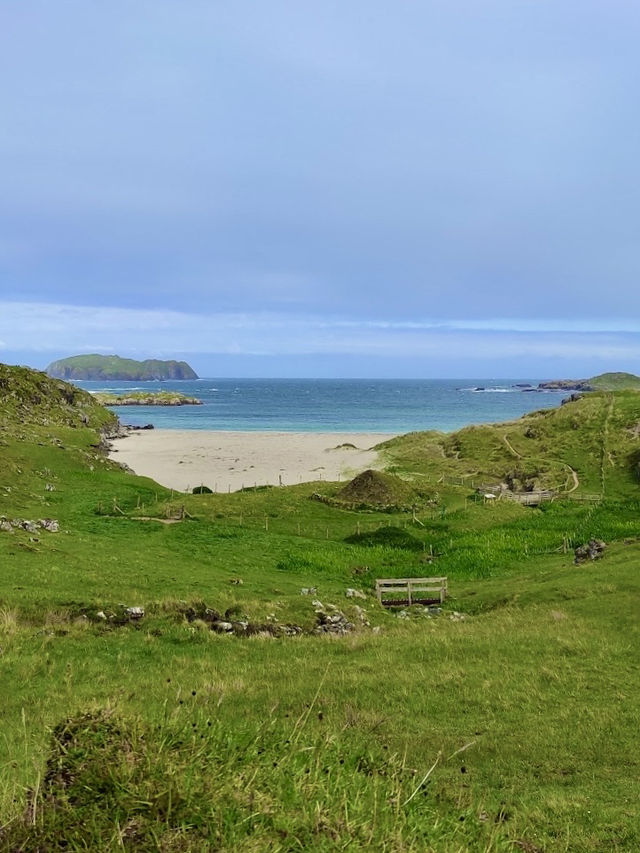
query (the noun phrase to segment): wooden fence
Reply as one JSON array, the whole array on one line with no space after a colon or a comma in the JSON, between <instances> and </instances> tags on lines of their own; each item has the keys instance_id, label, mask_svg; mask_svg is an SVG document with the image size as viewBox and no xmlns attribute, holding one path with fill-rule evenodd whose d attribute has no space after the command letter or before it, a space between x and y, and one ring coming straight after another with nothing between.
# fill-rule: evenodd
<instances>
[{"instance_id":1,"label":"wooden fence","mask_svg":"<svg viewBox=\"0 0 640 853\"><path fill-rule=\"evenodd\" d=\"M382 606L409 606L413 604L435 604L444 602L447 595L447 577L442 577L430 578L376 579L376 592L379 602ZM394 597L385 599L385 595Z\"/></svg>"}]
</instances>

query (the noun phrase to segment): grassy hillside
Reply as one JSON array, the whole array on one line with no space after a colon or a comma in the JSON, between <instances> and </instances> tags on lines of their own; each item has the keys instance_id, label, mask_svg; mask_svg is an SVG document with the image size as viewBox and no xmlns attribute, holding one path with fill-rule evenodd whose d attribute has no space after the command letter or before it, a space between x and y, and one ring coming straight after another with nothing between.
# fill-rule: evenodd
<instances>
[{"instance_id":1,"label":"grassy hillside","mask_svg":"<svg viewBox=\"0 0 640 853\"><path fill-rule=\"evenodd\" d=\"M640 377L633 374L622 372L610 372L597 375L588 379L572 380L556 380L543 382L538 385L538 390L573 391L582 391L586 392L601 391L640 390Z\"/></svg>"},{"instance_id":2,"label":"grassy hillside","mask_svg":"<svg viewBox=\"0 0 640 853\"><path fill-rule=\"evenodd\" d=\"M88 395L36 374L4 368L0 514L11 519L57 518L61 531L0 530L0 679L7 686L0 709L0 850L198 850L580 851L633 850L640 846L636 814L640 772L634 738L640 724L637 603L640 590L640 507L637 472L640 413L635 394L593 395L550 413L539 413L510 424L464 430L455 435L413 434L385 444L388 462L410 491L436 490L438 500L421 502L417 512L346 507L311 499L316 491L335 498L345 484L318 483L221 495L180 495L124 471L101 455L99 429L112 420ZM576 471L579 487L543 509L474 499L471 478L496 480L517 464L570 490ZM376 576L447 574L452 595L441 615L416 607L397 615L380 609L372 593ZM602 560L575 567L571 548L594 536L610 543ZM355 628L342 636L316 632L319 612L342 613ZM385 544L384 529L403 531L422 546L420 551ZM356 531L381 533L374 545L345 543ZM229 634L211 630L214 612L237 627ZM570 499L585 490L603 495L594 504ZM127 617L127 607L144 607L144 618ZM365 596L347 598L350 587Z\"/></svg>"},{"instance_id":3,"label":"grassy hillside","mask_svg":"<svg viewBox=\"0 0 640 853\"><path fill-rule=\"evenodd\" d=\"M199 378L192 368L184 361L150 359L142 361L124 358L115 355L107 356L95 354L68 357L51 363L46 370L47 374L56 378L82 380L122 380L143 381L163 379L173 379L182 380Z\"/></svg>"},{"instance_id":4,"label":"grassy hillside","mask_svg":"<svg viewBox=\"0 0 640 853\"><path fill-rule=\"evenodd\" d=\"M637 489L637 464L640 457L640 396L634 392L605 393L594 392L557 409L538 411L506 424L471 426L452 434L435 433L413 433L393 439L381 445L392 469L429 482L437 482L439 478L470 487L482 486L497 489L501 482L515 489L550 488L563 495L602 494L608 497L621 496L634 497Z\"/></svg>"},{"instance_id":5,"label":"grassy hillside","mask_svg":"<svg viewBox=\"0 0 640 853\"><path fill-rule=\"evenodd\" d=\"M640 377L633 374L622 372L611 372L598 375L587 380L588 385L597 390L613 391L620 390L640 390Z\"/></svg>"}]
</instances>

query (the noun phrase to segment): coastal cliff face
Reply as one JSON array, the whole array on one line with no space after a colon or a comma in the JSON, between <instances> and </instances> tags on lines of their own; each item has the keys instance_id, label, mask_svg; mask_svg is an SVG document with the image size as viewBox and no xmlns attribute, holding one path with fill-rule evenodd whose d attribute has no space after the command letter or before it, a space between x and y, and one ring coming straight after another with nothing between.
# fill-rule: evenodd
<instances>
[{"instance_id":1,"label":"coastal cliff face","mask_svg":"<svg viewBox=\"0 0 640 853\"><path fill-rule=\"evenodd\" d=\"M199 378L191 367L184 361L150 359L142 361L121 358L117 356L107 356L93 354L70 357L56 361L47 366L46 372L50 377L62 379L89 380L146 381L163 380L191 380Z\"/></svg>"}]
</instances>

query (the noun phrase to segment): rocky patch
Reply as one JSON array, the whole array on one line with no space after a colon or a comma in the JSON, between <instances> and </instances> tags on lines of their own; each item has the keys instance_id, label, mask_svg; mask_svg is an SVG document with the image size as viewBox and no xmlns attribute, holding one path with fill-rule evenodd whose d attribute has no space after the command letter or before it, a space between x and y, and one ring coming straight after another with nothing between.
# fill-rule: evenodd
<instances>
[{"instance_id":1,"label":"rocky patch","mask_svg":"<svg viewBox=\"0 0 640 853\"><path fill-rule=\"evenodd\" d=\"M606 543L600 540L592 539L588 543L578 546L575 550L575 556L574 561L575 565L579 565L589 560L595 560L603 557L606 547Z\"/></svg>"},{"instance_id":2,"label":"rocky patch","mask_svg":"<svg viewBox=\"0 0 640 853\"><path fill-rule=\"evenodd\" d=\"M0 532L7 532L12 533L16 529L21 529L34 534L40 530L44 530L53 533L59 532L59 521L52 519L31 520L23 519L15 519L9 520L4 517L0 517Z\"/></svg>"}]
</instances>

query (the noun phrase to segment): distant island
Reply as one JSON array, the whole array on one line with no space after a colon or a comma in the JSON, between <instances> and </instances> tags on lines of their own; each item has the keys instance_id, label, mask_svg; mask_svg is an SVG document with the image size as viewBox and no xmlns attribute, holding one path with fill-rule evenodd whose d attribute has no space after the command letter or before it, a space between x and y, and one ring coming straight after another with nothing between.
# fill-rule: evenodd
<instances>
[{"instance_id":1,"label":"distant island","mask_svg":"<svg viewBox=\"0 0 640 853\"><path fill-rule=\"evenodd\" d=\"M540 383L535 390L580 391L607 391L630 390L640 390L640 377L633 374L622 372L608 372L587 379L577 380L554 380Z\"/></svg>"},{"instance_id":2,"label":"distant island","mask_svg":"<svg viewBox=\"0 0 640 853\"><path fill-rule=\"evenodd\" d=\"M136 405L151 406L172 406L195 405L203 405L202 401L197 398L184 395L178 392L142 392L138 391L125 394L97 393L93 395L96 401L103 406L132 406Z\"/></svg>"},{"instance_id":3,"label":"distant island","mask_svg":"<svg viewBox=\"0 0 640 853\"><path fill-rule=\"evenodd\" d=\"M622 372L608 372L586 379L567 379L543 381L536 386L529 383L517 383L511 387L522 392L537 393L542 393L550 391L572 392L616 391L633 390L640 391L640 377L633 374ZM468 389L459 388L460 391L467 390L478 392L501 390L509 390L505 388L489 388L481 386Z\"/></svg>"},{"instance_id":4,"label":"distant island","mask_svg":"<svg viewBox=\"0 0 640 853\"><path fill-rule=\"evenodd\" d=\"M111 380L124 381L191 380L199 378L194 370L184 361L148 359L142 362L113 355L107 356L96 354L74 356L52 362L45 370L50 377L67 380Z\"/></svg>"}]
</instances>

